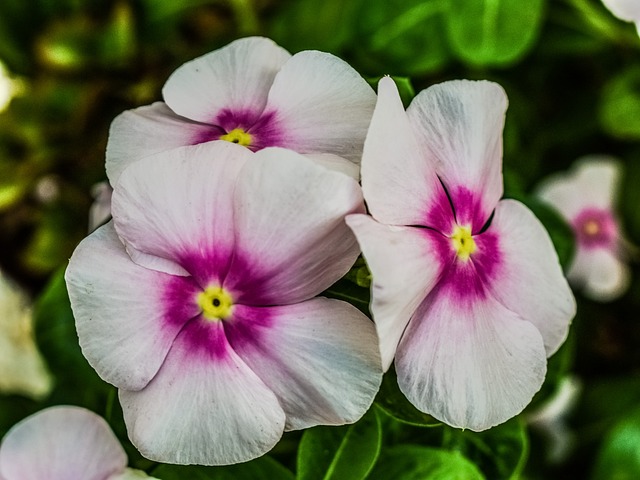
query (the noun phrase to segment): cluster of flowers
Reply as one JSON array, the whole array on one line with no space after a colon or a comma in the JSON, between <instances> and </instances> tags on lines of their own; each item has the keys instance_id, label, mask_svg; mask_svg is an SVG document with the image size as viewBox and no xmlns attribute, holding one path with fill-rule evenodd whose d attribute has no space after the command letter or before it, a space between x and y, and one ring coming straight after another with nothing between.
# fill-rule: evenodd
<instances>
[{"instance_id":1,"label":"cluster of flowers","mask_svg":"<svg viewBox=\"0 0 640 480\"><path fill-rule=\"evenodd\" d=\"M113 219L79 244L66 271L66 279L83 354L104 380L116 386L131 441L146 458L167 463L222 465L251 460L272 448L285 430L356 422L368 409L394 359L400 389L417 408L450 425L481 432L520 413L543 384L547 360L565 340L576 306L547 232L531 212L516 200L502 200L502 130L508 101L502 87L490 82L450 81L420 91L405 112L394 81L386 76L378 84L378 96L348 64L327 53L307 51L292 55L265 38L245 38L181 66L166 82L163 101L122 114L112 123L105 167L114 189L111 204ZM347 302L318 296L349 271L361 251L372 274L372 321Z\"/></svg>"}]
</instances>

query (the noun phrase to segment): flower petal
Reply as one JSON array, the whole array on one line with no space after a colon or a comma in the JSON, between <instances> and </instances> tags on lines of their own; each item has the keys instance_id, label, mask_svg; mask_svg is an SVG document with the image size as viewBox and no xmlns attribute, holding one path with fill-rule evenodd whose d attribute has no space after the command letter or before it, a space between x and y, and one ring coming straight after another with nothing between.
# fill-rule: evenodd
<instances>
[{"instance_id":1,"label":"flower petal","mask_svg":"<svg viewBox=\"0 0 640 480\"><path fill-rule=\"evenodd\" d=\"M394 81L389 77L384 77L379 81L377 102L365 143L361 170L363 191L370 211L374 218L383 223L393 225L426 225L427 207L438 194L441 188L435 173L435 166L421 151L404 108Z\"/></svg>"},{"instance_id":2,"label":"flower petal","mask_svg":"<svg viewBox=\"0 0 640 480\"><path fill-rule=\"evenodd\" d=\"M549 177L541 184L536 192L537 196L557 209L567 220L571 221L582 211L586 208L598 208L606 210L611 210L615 202L615 197L621 178L621 164L611 157L601 156L587 156L577 161L575 165L569 172L556 174Z\"/></svg>"},{"instance_id":3,"label":"flower petal","mask_svg":"<svg viewBox=\"0 0 640 480\"><path fill-rule=\"evenodd\" d=\"M331 153L348 159L356 163L360 162L364 141L376 100L376 94L363 78L348 64L339 58L327 53L315 51L304 51L294 55L290 60L285 63L275 79L270 92L265 112L275 112L278 123L285 133L284 141L279 145L303 153Z\"/></svg>"},{"instance_id":4,"label":"flower petal","mask_svg":"<svg viewBox=\"0 0 640 480\"><path fill-rule=\"evenodd\" d=\"M583 289L585 296L598 301L605 302L613 300L623 294L627 289L631 280L631 272L629 267L619 259L615 253L607 249L601 248L594 249L579 249L574 258L567 275L570 281Z\"/></svg>"},{"instance_id":5,"label":"flower petal","mask_svg":"<svg viewBox=\"0 0 640 480\"><path fill-rule=\"evenodd\" d=\"M396 369L400 389L417 408L452 426L477 431L481 431L504 422L522 411L542 385L546 371L546 355L541 335L534 326L500 304L490 296L462 299L450 294L449 288L435 289L411 320L401 340L396 356Z\"/></svg>"},{"instance_id":6,"label":"flower petal","mask_svg":"<svg viewBox=\"0 0 640 480\"><path fill-rule=\"evenodd\" d=\"M154 477L150 477L144 472L140 470L128 468L122 473L118 474L112 476L107 479L110 480L138 480L142 479L153 480L161 480Z\"/></svg>"},{"instance_id":7,"label":"flower petal","mask_svg":"<svg viewBox=\"0 0 640 480\"><path fill-rule=\"evenodd\" d=\"M179 335L158 374L146 388L138 392L120 390L120 398L130 439L144 456L152 460L167 463L211 465L225 465L247 461L262 455L272 448L280 438L284 430L285 416L274 394L236 354L226 341L223 322L209 322L200 318L189 323Z\"/></svg>"},{"instance_id":8,"label":"flower petal","mask_svg":"<svg viewBox=\"0 0 640 480\"><path fill-rule=\"evenodd\" d=\"M303 301L323 291L345 274L353 264L359 253L356 239L343 220L346 214L365 211L360 186L352 178L317 165L303 156L285 149L269 148L255 153L251 162L246 164L235 191L235 205L236 255L225 281L225 288L242 292L236 302L253 305L281 305Z\"/></svg>"},{"instance_id":9,"label":"flower petal","mask_svg":"<svg viewBox=\"0 0 640 480\"><path fill-rule=\"evenodd\" d=\"M340 425L357 421L370 407L381 383L382 373L374 324L352 305L341 301L323 298L316 298L302 303L280 307L253 307L237 306L233 319L226 330L231 344L238 354L277 396L287 416L287 431L306 428L316 425Z\"/></svg>"},{"instance_id":10,"label":"flower petal","mask_svg":"<svg viewBox=\"0 0 640 480\"><path fill-rule=\"evenodd\" d=\"M109 222L82 241L73 254L65 276L81 347L86 358L104 380L121 388L136 390L144 387L158 371L173 341L184 324L200 311L185 301L197 291L189 280L182 277L175 277L141 267L131 261L113 227L113 222Z\"/></svg>"},{"instance_id":11,"label":"flower petal","mask_svg":"<svg viewBox=\"0 0 640 480\"><path fill-rule=\"evenodd\" d=\"M106 422L99 416L84 408L67 406L58 406L45 409L19 422L5 436L0 447L0 476L7 480L67 480L72 479L95 480L103 480L110 475L124 470L127 463L126 454Z\"/></svg>"},{"instance_id":12,"label":"flower petal","mask_svg":"<svg viewBox=\"0 0 640 480\"><path fill-rule=\"evenodd\" d=\"M112 210L116 229L134 260L144 266L165 271L147 256L159 257L166 262L174 262L189 270L194 262L204 263L222 272L228 262L233 245L233 221L232 198L237 176L244 163L254 154L247 149L229 142L219 141L177 149L144 159L134 164L124 172L114 190L112 201ZM144 255L136 255L132 250L136 250Z\"/></svg>"},{"instance_id":13,"label":"flower petal","mask_svg":"<svg viewBox=\"0 0 640 480\"><path fill-rule=\"evenodd\" d=\"M514 200L503 200L498 203L491 225L487 231L498 236L499 241L500 259L497 271L490 283L491 290L496 299L505 306L536 326L542 335L548 356L552 355L566 339L570 323L576 312L576 303L571 290L564 276L556 253L548 234L540 222L527 207ZM483 234L476 237L478 244L482 245Z\"/></svg>"},{"instance_id":14,"label":"flower petal","mask_svg":"<svg viewBox=\"0 0 640 480\"><path fill-rule=\"evenodd\" d=\"M636 22L640 21L640 4L635 0L602 0L604 5L617 17L620 19L632 22Z\"/></svg>"},{"instance_id":15,"label":"flower petal","mask_svg":"<svg viewBox=\"0 0 640 480\"><path fill-rule=\"evenodd\" d=\"M224 47L204 55L186 63L177 69L168 79L163 89L163 96L169 107L179 115L205 123L213 121L221 110L250 111L262 112L266 104L268 93L279 70L292 57L289 53L269 39L258 37L248 37L234 41Z\"/></svg>"},{"instance_id":16,"label":"flower petal","mask_svg":"<svg viewBox=\"0 0 640 480\"><path fill-rule=\"evenodd\" d=\"M383 369L387 370L392 362L399 341L411 317L438 280L441 269L440 264L432 254L433 246L429 238L432 232L415 228L382 225L366 215L348 215L346 222L356 235L373 278L371 308L379 338Z\"/></svg>"},{"instance_id":17,"label":"flower petal","mask_svg":"<svg viewBox=\"0 0 640 480\"><path fill-rule=\"evenodd\" d=\"M110 128L106 152L106 170L109 180L112 185L116 184L121 173L128 165L144 157L179 147L199 143L194 140L205 131L211 129L210 125L195 122L175 114L164 102L155 102L153 104L126 111L115 118Z\"/></svg>"},{"instance_id":18,"label":"flower petal","mask_svg":"<svg viewBox=\"0 0 640 480\"><path fill-rule=\"evenodd\" d=\"M406 111L427 159L437 166L437 172L448 190L456 210L457 221L461 225L473 225L473 232L479 231L489 217L503 192L502 171L502 136L507 100L504 90L497 84L486 81L457 80L445 82L428 88L419 93L413 100Z\"/></svg>"}]
</instances>

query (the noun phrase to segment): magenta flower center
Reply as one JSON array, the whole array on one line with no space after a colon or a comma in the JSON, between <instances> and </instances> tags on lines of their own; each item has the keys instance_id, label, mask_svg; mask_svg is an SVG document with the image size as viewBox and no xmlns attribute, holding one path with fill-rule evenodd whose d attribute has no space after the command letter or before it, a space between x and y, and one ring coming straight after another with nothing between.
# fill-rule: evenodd
<instances>
[{"instance_id":1,"label":"magenta flower center","mask_svg":"<svg viewBox=\"0 0 640 480\"><path fill-rule=\"evenodd\" d=\"M605 247L612 246L615 242L616 238L617 226L612 214L608 211L603 209L587 208L579 213L573 222L573 227L576 234L577 240L580 245L587 248Z\"/></svg>"}]
</instances>

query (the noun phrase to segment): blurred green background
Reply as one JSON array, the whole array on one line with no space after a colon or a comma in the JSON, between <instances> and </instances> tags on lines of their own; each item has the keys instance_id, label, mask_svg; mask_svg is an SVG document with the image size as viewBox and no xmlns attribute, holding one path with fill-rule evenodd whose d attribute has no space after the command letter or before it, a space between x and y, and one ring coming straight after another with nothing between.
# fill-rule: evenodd
<instances>
[{"instance_id":1,"label":"blurred green background","mask_svg":"<svg viewBox=\"0 0 640 480\"><path fill-rule=\"evenodd\" d=\"M293 53L305 49L329 51L345 59L373 84L385 73L396 77L407 103L414 93L437 82L455 78L490 79L505 87L510 101L504 136L505 195L522 199L532 207L550 231L565 267L574 245L567 225L553 212L530 199L531 190L545 175L568 168L577 157L590 154L610 154L622 159L625 171L618 207L629 241L640 246L640 40L633 24L618 20L597 0L238 0L1 0L0 5L0 58L16 95L0 114L0 267L27 288L36 299L37 338L58 384L52 396L40 403L12 396L0 397L0 435L17 420L47 404L66 402L85 405L110 418L115 391L101 382L80 356L60 274L77 243L86 235L92 185L105 179L104 154L110 121L121 111L161 99L161 89L170 72L186 61L247 35L267 35ZM568 343L552 360L547 382L533 404L540 405L557 387L559 379L571 371L583 383L583 394L567 420L576 433L572 454L556 465L545 460L545 436L525 432L511 466L499 471L481 467L486 477L640 479L640 274L634 256L632 284L627 294L615 302L600 305L577 294L579 309ZM480 466L479 456L444 435L395 428L386 429L388 449L382 453L393 460L395 442L408 442L460 452ZM274 455L286 465L300 434L288 436ZM489 453L498 459L503 453L499 449Z\"/></svg>"}]
</instances>

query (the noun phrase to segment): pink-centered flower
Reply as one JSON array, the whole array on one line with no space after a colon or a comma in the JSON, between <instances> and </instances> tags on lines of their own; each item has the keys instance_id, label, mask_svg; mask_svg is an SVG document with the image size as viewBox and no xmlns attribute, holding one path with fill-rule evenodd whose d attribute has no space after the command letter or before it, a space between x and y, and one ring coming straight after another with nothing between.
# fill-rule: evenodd
<instances>
[{"instance_id":1,"label":"pink-centered flower","mask_svg":"<svg viewBox=\"0 0 640 480\"><path fill-rule=\"evenodd\" d=\"M311 156L317 161L357 177L362 148L375 103L375 93L362 77L344 61L330 54L317 51L305 51L292 55L269 39L258 37L250 37L237 40L224 47L182 65L170 76L163 89L164 101L125 112L116 118L111 126L106 156L106 171L112 186L126 166L137 159L180 146L193 145L214 140L225 140L245 146L254 151L267 147L283 147Z\"/></svg>"},{"instance_id":2,"label":"pink-centered flower","mask_svg":"<svg viewBox=\"0 0 640 480\"><path fill-rule=\"evenodd\" d=\"M383 376L374 326L368 318L348 303L317 296L347 272L360 252L356 240L343 219L346 214L365 211L360 186L352 178L317 165L295 152L271 147L256 153L230 142L213 142L193 147L186 147L136 162L123 172L112 196L113 220L82 241L70 260L66 278L82 351L103 379L117 386L130 438L145 457L167 463L218 465L246 461L268 452L285 431L318 425L356 422L370 406Z\"/></svg>"},{"instance_id":3,"label":"pink-centered flower","mask_svg":"<svg viewBox=\"0 0 640 480\"><path fill-rule=\"evenodd\" d=\"M453 81L433 86L417 95L405 113L395 83L388 77L379 82L378 101L364 148L361 174L364 196L372 216L349 215L346 222L354 230L372 274L372 312L377 328L385 371L394 359L400 389L417 408L452 426L479 431L498 424L521 412L542 385L546 370L546 360L564 341L576 304L560 268L555 250L544 227L526 207L515 200L500 200L503 191L501 170L502 132L507 101L503 88L489 82Z\"/></svg>"},{"instance_id":4,"label":"pink-centered flower","mask_svg":"<svg viewBox=\"0 0 640 480\"><path fill-rule=\"evenodd\" d=\"M55 406L38 412L26 418L11 428L0 444L0 479L5 480L132 480L146 478L153 480L141 471L127 468L127 458L124 450L106 422L96 414L83 408L70 406Z\"/></svg>"},{"instance_id":5,"label":"pink-centered flower","mask_svg":"<svg viewBox=\"0 0 640 480\"><path fill-rule=\"evenodd\" d=\"M619 222L614 210L621 172L620 164L612 158L594 156L586 157L577 163L573 170L567 173L554 175L542 183L537 193L539 197L555 208L567 221L574 231L576 243L575 255L570 264L567 275L570 282L581 289L590 298L601 301L613 300L625 292L630 283L630 271L624 260L624 241Z\"/></svg>"}]
</instances>

